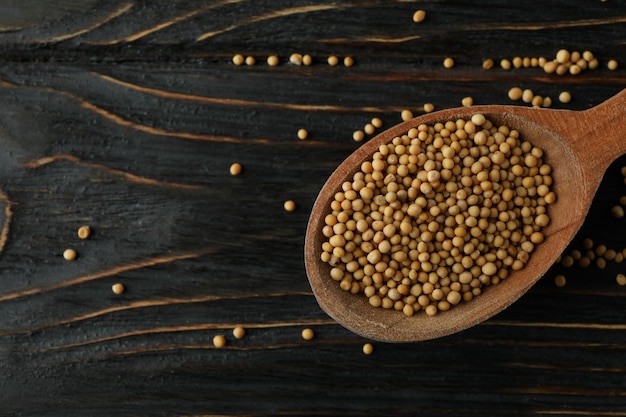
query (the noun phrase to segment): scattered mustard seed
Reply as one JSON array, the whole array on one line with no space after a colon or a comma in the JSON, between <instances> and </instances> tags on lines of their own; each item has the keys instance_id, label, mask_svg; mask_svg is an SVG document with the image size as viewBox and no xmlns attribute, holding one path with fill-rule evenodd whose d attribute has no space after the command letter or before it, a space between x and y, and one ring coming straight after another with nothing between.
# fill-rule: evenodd
<instances>
[{"instance_id":1,"label":"scattered mustard seed","mask_svg":"<svg viewBox=\"0 0 626 417\"><path fill-rule=\"evenodd\" d=\"M111 288L113 293L119 295L125 292L125 286L121 283L114 283Z\"/></svg>"},{"instance_id":2,"label":"scattered mustard seed","mask_svg":"<svg viewBox=\"0 0 626 417\"><path fill-rule=\"evenodd\" d=\"M569 103L571 100L571 95L569 91L564 91L560 93L558 98L561 103Z\"/></svg>"},{"instance_id":3,"label":"scattered mustard seed","mask_svg":"<svg viewBox=\"0 0 626 417\"><path fill-rule=\"evenodd\" d=\"M305 140L308 136L308 132L307 130L302 128L297 131L297 137L301 140Z\"/></svg>"},{"instance_id":4,"label":"scattered mustard seed","mask_svg":"<svg viewBox=\"0 0 626 417\"><path fill-rule=\"evenodd\" d=\"M306 54L302 56L302 64L306 66L310 66L311 65L313 61L311 55L307 54Z\"/></svg>"},{"instance_id":5,"label":"scattered mustard seed","mask_svg":"<svg viewBox=\"0 0 626 417\"><path fill-rule=\"evenodd\" d=\"M516 101L521 99L522 98L523 90L519 87L512 87L508 92L508 97L512 100Z\"/></svg>"},{"instance_id":6,"label":"scattered mustard seed","mask_svg":"<svg viewBox=\"0 0 626 417\"><path fill-rule=\"evenodd\" d=\"M270 66L276 66L279 64L279 60L278 56L274 55L272 55L267 58L267 64Z\"/></svg>"},{"instance_id":7,"label":"scattered mustard seed","mask_svg":"<svg viewBox=\"0 0 626 417\"><path fill-rule=\"evenodd\" d=\"M242 54L237 54L233 56L232 61L235 65L239 66L243 64L244 64L245 60Z\"/></svg>"},{"instance_id":8,"label":"scattered mustard seed","mask_svg":"<svg viewBox=\"0 0 626 417\"><path fill-rule=\"evenodd\" d=\"M612 206L611 212L612 216L616 218L623 218L625 214L623 206L617 205L613 207Z\"/></svg>"},{"instance_id":9,"label":"scattered mustard seed","mask_svg":"<svg viewBox=\"0 0 626 417\"><path fill-rule=\"evenodd\" d=\"M363 353L367 355L371 355L373 353L374 349L372 344L370 343L365 343L362 348Z\"/></svg>"},{"instance_id":10,"label":"scattered mustard seed","mask_svg":"<svg viewBox=\"0 0 626 417\"><path fill-rule=\"evenodd\" d=\"M361 130L356 130L355 132L354 130L352 137L355 142L360 142L364 140L365 136L364 132Z\"/></svg>"},{"instance_id":11,"label":"scattered mustard seed","mask_svg":"<svg viewBox=\"0 0 626 417\"><path fill-rule=\"evenodd\" d=\"M418 23L419 23L425 20L426 16L426 12L423 10L418 10L414 12L413 17L413 22Z\"/></svg>"},{"instance_id":12,"label":"scattered mustard seed","mask_svg":"<svg viewBox=\"0 0 626 417\"><path fill-rule=\"evenodd\" d=\"M494 64L494 63L493 59L489 59L491 58L487 59L486 59L483 61L482 68L487 70L493 68Z\"/></svg>"},{"instance_id":13,"label":"scattered mustard seed","mask_svg":"<svg viewBox=\"0 0 626 417\"><path fill-rule=\"evenodd\" d=\"M246 332L244 328L240 326L238 326L233 329L233 336L238 339L240 339L244 337Z\"/></svg>"},{"instance_id":14,"label":"scattered mustard seed","mask_svg":"<svg viewBox=\"0 0 626 417\"><path fill-rule=\"evenodd\" d=\"M619 202L622 206L626 206L626 196L621 196L619 200Z\"/></svg>"},{"instance_id":15,"label":"scattered mustard seed","mask_svg":"<svg viewBox=\"0 0 626 417\"><path fill-rule=\"evenodd\" d=\"M242 167L240 163L233 163L230 167L230 174L234 176L239 175L242 171Z\"/></svg>"},{"instance_id":16,"label":"scattered mustard seed","mask_svg":"<svg viewBox=\"0 0 626 417\"><path fill-rule=\"evenodd\" d=\"M89 238L91 234L91 230L90 226L86 225L85 225L83 226L82 226L78 229L77 234L80 239L85 239Z\"/></svg>"},{"instance_id":17,"label":"scattered mustard seed","mask_svg":"<svg viewBox=\"0 0 626 417\"><path fill-rule=\"evenodd\" d=\"M559 287L564 287L566 284L566 277L563 275L557 275L554 280L556 286Z\"/></svg>"},{"instance_id":18,"label":"scattered mustard seed","mask_svg":"<svg viewBox=\"0 0 626 417\"><path fill-rule=\"evenodd\" d=\"M413 119L413 114L410 110L406 109L401 111L401 118L403 121L407 121Z\"/></svg>"},{"instance_id":19,"label":"scattered mustard seed","mask_svg":"<svg viewBox=\"0 0 626 417\"><path fill-rule=\"evenodd\" d=\"M328 57L327 61L330 66L335 66L339 63L339 59L335 56L333 55Z\"/></svg>"},{"instance_id":20,"label":"scattered mustard seed","mask_svg":"<svg viewBox=\"0 0 626 417\"><path fill-rule=\"evenodd\" d=\"M245 60L245 62L247 66L251 66L255 65L256 61L254 57L252 56L247 56Z\"/></svg>"},{"instance_id":21,"label":"scattered mustard seed","mask_svg":"<svg viewBox=\"0 0 626 417\"><path fill-rule=\"evenodd\" d=\"M617 274L616 278L616 282L621 286L626 286L626 275L622 274Z\"/></svg>"},{"instance_id":22,"label":"scattered mustard seed","mask_svg":"<svg viewBox=\"0 0 626 417\"><path fill-rule=\"evenodd\" d=\"M374 119L373 117L370 123L376 128L381 128L383 125L383 123L381 119L376 117Z\"/></svg>"},{"instance_id":23,"label":"scattered mustard seed","mask_svg":"<svg viewBox=\"0 0 626 417\"><path fill-rule=\"evenodd\" d=\"M284 202L284 209L289 212L291 212L295 211L296 207L296 205L294 201L292 200L288 200Z\"/></svg>"},{"instance_id":24,"label":"scattered mustard seed","mask_svg":"<svg viewBox=\"0 0 626 417\"><path fill-rule=\"evenodd\" d=\"M455 63L453 58L449 57L448 57L444 59L443 64L444 67L449 69L454 67Z\"/></svg>"},{"instance_id":25,"label":"scattered mustard seed","mask_svg":"<svg viewBox=\"0 0 626 417\"><path fill-rule=\"evenodd\" d=\"M583 238L582 244L583 248L589 250L593 248L594 244L593 240L589 238L585 238L584 240Z\"/></svg>"},{"instance_id":26,"label":"scattered mustard seed","mask_svg":"<svg viewBox=\"0 0 626 417\"><path fill-rule=\"evenodd\" d=\"M348 56L344 58L343 63L345 67L349 67L353 66L354 62L354 60L352 57Z\"/></svg>"},{"instance_id":27,"label":"scattered mustard seed","mask_svg":"<svg viewBox=\"0 0 626 417\"><path fill-rule=\"evenodd\" d=\"M226 340L224 336L222 335L217 335L213 337L213 345L218 348L221 348L225 346L226 344Z\"/></svg>"},{"instance_id":28,"label":"scattered mustard seed","mask_svg":"<svg viewBox=\"0 0 626 417\"><path fill-rule=\"evenodd\" d=\"M500 62L500 64L501 68L505 70L509 70L511 67L511 62L507 59L502 59Z\"/></svg>"},{"instance_id":29,"label":"scattered mustard seed","mask_svg":"<svg viewBox=\"0 0 626 417\"><path fill-rule=\"evenodd\" d=\"M297 53L293 53L290 55L289 62L292 64L297 65L301 65L303 62L303 58L301 54Z\"/></svg>"},{"instance_id":30,"label":"scattered mustard seed","mask_svg":"<svg viewBox=\"0 0 626 417\"><path fill-rule=\"evenodd\" d=\"M366 134L371 135L375 132L375 128L373 124L369 123L365 125L363 130Z\"/></svg>"},{"instance_id":31,"label":"scattered mustard seed","mask_svg":"<svg viewBox=\"0 0 626 417\"><path fill-rule=\"evenodd\" d=\"M423 108L426 113L429 113L434 111L435 107L434 105L430 103L425 103L427 104L424 104Z\"/></svg>"},{"instance_id":32,"label":"scattered mustard seed","mask_svg":"<svg viewBox=\"0 0 626 417\"><path fill-rule=\"evenodd\" d=\"M605 258L601 257L599 257L596 261L596 266L600 269L605 269L606 267L606 262Z\"/></svg>"},{"instance_id":33,"label":"scattered mustard seed","mask_svg":"<svg viewBox=\"0 0 626 417\"><path fill-rule=\"evenodd\" d=\"M607 64L607 68L610 70L616 70L618 67L618 63L616 60L612 59L610 60L609 60Z\"/></svg>"},{"instance_id":34,"label":"scattered mustard seed","mask_svg":"<svg viewBox=\"0 0 626 417\"><path fill-rule=\"evenodd\" d=\"M301 335L303 339L308 341L313 339L315 335L313 330L309 328L305 328L302 332Z\"/></svg>"},{"instance_id":35,"label":"scattered mustard seed","mask_svg":"<svg viewBox=\"0 0 626 417\"><path fill-rule=\"evenodd\" d=\"M530 89L524 89L522 93L522 101L526 103L531 103L534 97L534 94L532 90Z\"/></svg>"},{"instance_id":36,"label":"scattered mustard seed","mask_svg":"<svg viewBox=\"0 0 626 417\"><path fill-rule=\"evenodd\" d=\"M469 107L473 105L473 98L471 97L464 97L461 101L462 105L465 107Z\"/></svg>"},{"instance_id":37,"label":"scattered mustard seed","mask_svg":"<svg viewBox=\"0 0 626 417\"><path fill-rule=\"evenodd\" d=\"M71 249L66 249L63 253L63 258L68 261L74 261L77 257L77 252L73 249L69 248Z\"/></svg>"}]
</instances>

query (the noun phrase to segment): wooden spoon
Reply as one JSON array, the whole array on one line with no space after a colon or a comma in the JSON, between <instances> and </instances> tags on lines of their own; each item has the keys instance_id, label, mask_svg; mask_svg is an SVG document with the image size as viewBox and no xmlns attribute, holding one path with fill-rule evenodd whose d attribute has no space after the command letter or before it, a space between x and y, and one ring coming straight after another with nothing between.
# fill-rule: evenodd
<instances>
[{"instance_id":1,"label":"wooden spoon","mask_svg":"<svg viewBox=\"0 0 626 417\"><path fill-rule=\"evenodd\" d=\"M520 297L552 266L582 225L605 171L611 163L626 151L626 89L600 105L585 111L554 110L515 106L476 106L450 109L424 115L395 126L381 133L355 151L331 175L321 190L313 207L307 230L305 246L305 265L310 284L317 301L324 311L346 328L369 339L388 342L406 342L432 339L464 330L489 318L506 308ZM558 200L548 208L552 223L544 229L546 240L538 245L524 268L511 274L497 285L487 286L481 295L468 302L463 302L431 318L421 311L409 318L401 312L371 307L363 294L352 294L343 290L329 276L330 266L320 260L325 215L330 212L330 204L343 182L351 179L364 160L371 158L379 146L419 125L471 117L474 113L482 113L495 124L502 124L518 130L521 137L544 150L544 160L552 166L553 188Z\"/></svg>"}]
</instances>

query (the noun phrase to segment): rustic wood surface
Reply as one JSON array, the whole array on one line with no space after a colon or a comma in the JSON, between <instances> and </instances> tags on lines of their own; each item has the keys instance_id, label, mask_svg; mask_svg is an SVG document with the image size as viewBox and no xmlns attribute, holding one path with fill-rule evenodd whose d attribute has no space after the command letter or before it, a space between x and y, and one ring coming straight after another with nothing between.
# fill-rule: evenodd
<instances>
[{"instance_id":1,"label":"rustic wood surface","mask_svg":"<svg viewBox=\"0 0 626 417\"><path fill-rule=\"evenodd\" d=\"M607 261L606 268L555 265L523 298L494 318L458 334L426 342L407 344L374 343L373 355L362 354L363 339L335 323L319 308L308 284L303 261L304 234L309 212L318 191L333 169L358 146L351 134L377 116L389 127L399 122L402 108L421 115L425 102L440 108L458 107L466 95L481 104L511 104L506 91L517 85L553 99L553 108L588 109L626 88L626 2L611 0L523 2L386 1L224 0L165 1L111 0L4 0L0 8L0 416L123 416L384 415L457 416L562 415L626 416L626 288L616 284L616 274L626 272L626 262ZM626 223L609 213L626 191L620 159L608 169L586 222L569 249L580 249L583 237L621 252L626 246ZM499 59L521 56L553 56L561 48L593 51L601 66L572 77L547 74L538 68L500 69ZM325 61L330 54L354 57L354 67L330 66ZM289 65L290 53L311 54L312 66ZM257 58L254 66L235 66L230 59L237 53ZM94 229L90 239L78 240L75 231L85 223ZM79 258L71 263L60 256L69 246L78 250ZM231 331L238 324L248 329L245 338L235 340ZM305 342L299 334L306 326L315 330L315 339ZM427 10L426 20L415 24L411 17L416 9ZM216 348L211 339L220 333L228 339L225 348ZM570 104L558 103L558 93L567 90L573 95ZM241 176L228 174L233 161L244 165ZM455 57L456 67L445 70L441 64L446 56ZM562 273L568 278L566 287L556 287L554 277ZM282 209L288 198L298 203L294 213ZM110 286L121 281L127 292L115 295ZM274 68L264 62L273 53L282 61ZM309 138L300 141L295 134L300 127L309 130ZM487 57L497 62L490 71L481 67ZM622 65L615 71L607 69L609 58Z\"/></svg>"}]
</instances>

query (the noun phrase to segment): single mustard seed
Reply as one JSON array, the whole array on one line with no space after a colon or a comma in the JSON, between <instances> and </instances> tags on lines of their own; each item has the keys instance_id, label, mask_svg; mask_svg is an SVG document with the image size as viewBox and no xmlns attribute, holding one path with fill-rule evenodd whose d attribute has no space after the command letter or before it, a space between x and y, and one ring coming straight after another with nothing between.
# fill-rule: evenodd
<instances>
[{"instance_id":1,"label":"single mustard seed","mask_svg":"<svg viewBox=\"0 0 626 417\"><path fill-rule=\"evenodd\" d=\"M355 142L360 142L364 140L365 136L364 132L361 130L356 130L355 132L354 130L352 137Z\"/></svg>"},{"instance_id":2,"label":"single mustard seed","mask_svg":"<svg viewBox=\"0 0 626 417\"><path fill-rule=\"evenodd\" d=\"M453 58L449 57L448 57L444 59L443 64L444 67L449 69L454 67L455 63Z\"/></svg>"},{"instance_id":3,"label":"single mustard seed","mask_svg":"<svg viewBox=\"0 0 626 417\"><path fill-rule=\"evenodd\" d=\"M523 90L519 87L512 87L508 92L508 97L512 100L516 101L521 99L522 98Z\"/></svg>"},{"instance_id":4,"label":"single mustard seed","mask_svg":"<svg viewBox=\"0 0 626 417\"><path fill-rule=\"evenodd\" d=\"M414 12L413 17L413 22L418 23L419 23L425 20L426 16L426 12L423 10L418 10Z\"/></svg>"},{"instance_id":5,"label":"single mustard seed","mask_svg":"<svg viewBox=\"0 0 626 417\"><path fill-rule=\"evenodd\" d=\"M401 111L401 118L403 121L407 121L413 119L413 114L410 110L406 109Z\"/></svg>"},{"instance_id":6,"label":"single mustard seed","mask_svg":"<svg viewBox=\"0 0 626 417\"><path fill-rule=\"evenodd\" d=\"M363 130L366 134L371 135L375 132L375 128L373 124L369 123L365 125Z\"/></svg>"},{"instance_id":7,"label":"single mustard seed","mask_svg":"<svg viewBox=\"0 0 626 417\"><path fill-rule=\"evenodd\" d=\"M610 60L609 60L607 64L607 68L610 70L616 70L618 67L618 63L616 60L612 59Z\"/></svg>"},{"instance_id":8,"label":"single mustard seed","mask_svg":"<svg viewBox=\"0 0 626 417\"><path fill-rule=\"evenodd\" d=\"M218 348L221 348L225 346L226 344L226 340L224 336L222 335L217 335L213 337L213 345Z\"/></svg>"},{"instance_id":9,"label":"single mustard seed","mask_svg":"<svg viewBox=\"0 0 626 417\"><path fill-rule=\"evenodd\" d=\"M89 238L91 234L91 230L90 226L85 225L83 226L82 226L78 229L77 234L80 239L85 239Z\"/></svg>"},{"instance_id":10,"label":"single mustard seed","mask_svg":"<svg viewBox=\"0 0 626 417\"><path fill-rule=\"evenodd\" d=\"M309 328L305 328L304 330L303 328L301 335L303 339L308 341L313 339L315 335L313 330Z\"/></svg>"},{"instance_id":11,"label":"single mustard seed","mask_svg":"<svg viewBox=\"0 0 626 417\"><path fill-rule=\"evenodd\" d=\"M254 57L252 56L248 56L247 58L246 56L245 62L247 66L251 66L255 65L256 61Z\"/></svg>"},{"instance_id":12,"label":"single mustard seed","mask_svg":"<svg viewBox=\"0 0 626 417\"><path fill-rule=\"evenodd\" d=\"M343 63L345 67L349 67L353 66L354 62L354 60L352 57L348 56L344 58Z\"/></svg>"},{"instance_id":13,"label":"single mustard seed","mask_svg":"<svg viewBox=\"0 0 626 417\"><path fill-rule=\"evenodd\" d=\"M611 208L611 213L613 217L618 218L623 218L625 214L624 209L622 206L618 205L615 206Z\"/></svg>"},{"instance_id":14,"label":"single mustard seed","mask_svg":"<svg viewBox=\"0 0 626 417\"><path fill-rule=\"evenodd\" d=\"M571 100L571 96L570 92L566 91L564 91L560 93L558 98L561 103L569 103Z\"/></svg>"},{"instance_id":15,"label":"single mustard seed","mask_svg":"<svg viewBox=\"0 0 626 417\"><path fill-rule=\"evenodd\" d=\"M113 293L119 295L125 292L125 286L121 283L114 283L111 288Z\"/></svg>"},{"instance_id":16,"label":"single mustard seed","mask_svg":"<svg viewBox=\"0 0 626 417\"><path fill-rule=\"evenodd\" d=\"M493 59L486 59L483 61L482 68L486 70L493 68L494 64L494 63Z\"/></svg>"},{"instance_id":17,"label":"single mustard seed","mask_svg":"<svg viewBox=\"0 0 626 417\"><path fill-rule=\"evenodd\" d=\"M506 59L502 59L500 62L500 64L501 68L505 70L509 70L511 68L511 64L510 60Z\"/></svg>"},{"instance_id":18,"label":"single mustard seed","mask_svg":"<svg viewBox=\"0 0 626 417\"><path fill-rule=\"evenodd\" d=\"M77 257L77 252L73 249L69 248L71 249L66 249L63 253L63 258L68 261L74 261Z\"/></svg>"},{"instance_id":19,"label":"single mustard seed","mask_svg":"<svg viewBox=\"0 0 626 417\"><path fill-rule=\"evenodd\" d=\"M279 60L278 56L274 55L272 55L267 58L267 64L270 66L276 66L279 64Z\"/></svg>"},{"instance_id":20,"label":"single mustard seed","mask_svg":"<svg viewBox=\"0 0 626 417\"><path fill-rule=\"evenodd\" d=\"M524 89L522 93L522 101L526 103L531 103L534 97L534 94L532 90L530 89Z\"/></svg>"},{"instance_id":21,"label":"single mustard seed","mask_svg":"<svg viewBox=\"0 0 626 417\"><path fill-rule=\"evenodd\" d=\"M559 287L564 287L566 284L566 277L563 275L557 275L554 280L556 286Z\"/></svg>"},{"instance_id":22,"label":"single mustard seed","mask_svg":"<svg viewBox=\"0 0 626 417\"><path fill-rule=\"evenodd\" d=\"M311 65L313 61L311 55L307 54L306 54L302 56L302 64L306 66L310 66Z\"/></svg>"},{"instance_id":23,"label":"single mustard seed","mask_svg":"<svg viewBox=\"0 0 626 417\"><path fill-rule=\"evenodd\" d=\"M238 326L233 329L233 336L238 339L242 339L245 336L246 332L244 328L240 326Z\"/></svg>"},{"instance_id":24,"label":"single mustard seed","mask_svg":"<svg viewBox=\"0 0 626 417\"><path fill-rule=\"evenodd\" d=\"M296 65L301 65L303 61L303 58L301 54L297 53L292 53L290 56L289 61L291 64Z\"/></svg>"},{"instance_id":25,"label":"single mustard seed","mask_svg":"<svg viewBox=\"0 0 626 417\"><path fill-rule=\"evenodd\" d=\"M370 123L376 128L381 128L383 125L383 123L381 119L376 117L374 119L373 117Z\"/></svg>"},{"instance_id":26,"label":"single mustard seed","mask_svg":"<svg viewBox=\"0 0 626 417\"><path fill-rule=\"evenodd\" d=\"M434 105L430 103L425 103L423 107L424 111L427 113L433 112L435 110L435 106Z\"/></svg>"},{"instance_id":27,"label":"single mustard seed","mask_svg":"<svg viewBox=\"0 0 626 417\"><path fill-rule=\"evenodd\" d=\"M297 132L297 137L301 140L305 140L308 136L308 131L305 129L299 129Z\"/></svg>"},{"instance_id":28,"label":"single mustard seed","mask_svg":"<svg viewBox=\"0 0 626 417\"><path fill-rule=\"evenodd\" d=\"M370 355L373 353L374 349L372 344L370 343L365 343L362 348L364 354L369 355Z\"/></svg>"},{"instance_id":29,"label":"single mustard seed","mask_svg":"<svg viewBox=\"0 0 626 417\"><path fill-rule=\"evenodd\" d=\"M473 98L471 97L464 97L461 102L464 107L469 107L473 105Z\"/></svg>"},{"instance_id":30,"label":"single mustard seed","mask_svg":"<svg viewBox=\"0 0 626 417\"><path fill-rule=\"evenodd\" d=\"M243 64L244 64L245 59L244 59L243 55L239 54L237 54L233 56L232 61L235 65L239 66Z\"/></svg>"},{"instance_id":31,"label":"single mustard seed","mask_svg":"<svg viewBox=\"0 0 626 417\"><path fill-rule=\"evenodd\" d=\"M564 64L570 61L570 53L567 49L562 49L557 52L556 57L556 61L561 64Z\"/></svg>"},{"instance_id":32,"label":"single mustard seed","mask_svg":"<svg viewBox=\"0 0 626 417\"><path fill-rule=\"evenodd\" d=\"M626 275L622 274L617 274L616 278L616 282L621 286L626 286Z\"/></svg>"},{"instance_id":33,"label":"single mustard seed","mask_svg":"<svg viewBox=\"0 0 626 417\"><path fill-rule=\"evenodd\" d=\"M284 202L284 209L289 212L291 212L295 211L296 207L296 205L294 201L292 200L288 200Z\"/></svg>"},{"instance_id":34,"label":"single mustard seed","mask_svg":"<svg viewBox=\"0 0 626 417\"><path fill-rule=\"evenodd\" d=\"M330 66L334 66L338 65L339 61L339 59L335 56L333 55L328 57L327 61Z\"/></svg>"},{"instance_id":35,"label":"single mustard seed","mask_svg":"<svg viewBox=\"0 0 626 417\"><path fill-rule=\"evenodd\" d=\"M242 170L242 167L240 163L233 163L230 167L230 174L234 176L241 174Z\"/></svg>"}]
</instances>

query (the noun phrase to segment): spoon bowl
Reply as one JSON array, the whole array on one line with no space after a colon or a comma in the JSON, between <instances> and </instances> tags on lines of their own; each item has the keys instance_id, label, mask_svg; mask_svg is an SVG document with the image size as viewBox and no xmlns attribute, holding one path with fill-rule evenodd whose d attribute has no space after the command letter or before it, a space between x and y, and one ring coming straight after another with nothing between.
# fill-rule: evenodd
<instances>
[{"instance_id":1,"label":"spoon bowl","mask_svg":"<svg viewBox=\"0 0 626 417\"><path fill-rule=\"evenodd\" d=\"M622 133L621 124L626 124L626 89L603 103L586 111L554 110L515 106L476 106L444 110L423 115L395 126L381 133L352 153L329 177L315 201L308 224L305 243L305 265L310 285L321 308L336 321L353 332L369 339L387 342L411 342L437 338L464 330L493 316L506 308L528 291L555 262L582 225L604 174L610 163L626 152L626 134ZM322 250L324 218L330 211L330 204L343 182L351 179L363 161L371 158L381 144L389 143L396 137L421 124L431 124L462 118L467 119L479 112L496 125L505 125L520 132L520 137L543 149L545 162L552 166L553 188L558 200L547 208L551 221L543 230L545 241L536 247L524 268L513 272L498 284L484 287L481 295L468 302L463 302L446 311L430 317L420 311L409 318L398 311L372 307L365 296L344 291L329 275L331 267L320 259Z\"/></svg>"}]
</instances>

